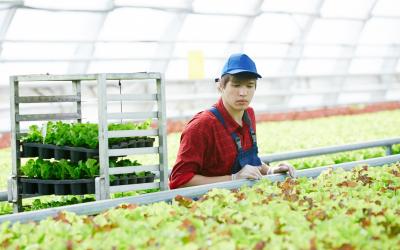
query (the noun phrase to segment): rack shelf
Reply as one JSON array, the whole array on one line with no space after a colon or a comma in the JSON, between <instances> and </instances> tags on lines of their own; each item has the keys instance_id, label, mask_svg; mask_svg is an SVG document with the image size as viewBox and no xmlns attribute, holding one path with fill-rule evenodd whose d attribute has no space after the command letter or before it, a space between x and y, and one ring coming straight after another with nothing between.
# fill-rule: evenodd
<instances>
[{"instance_id":1,"label":"rack shelf","mask_svg":"<svg viewBox=\"0 0 400 250\"><path fill-rule=\"evenodd\" d=\"M167 142L166 131L165 88L163 79L161 74L156 72L141 73L107 74L61 75L27 75L10 77L11 103L11 122L12 136L11 140L12 154L12 173L8 182L8 201L13 203L14 212L22 212L22 181L23 177L21 171L21 137L25 134L20 131L20 122L59 120L71 120L82 123L82 99L81 86L82 82L97 82L97 103L99 144L98 155L100 166L100 175L94 179L96 200L102 200L110 198L110 193L157 188L164 190L168 189ZM57 81L69 82L72 84L73 94L54 96L20 96L20 91L23 87L24 82L31 82L33 81L47 83ZM138 94L138 93L109 94L107 87L109 81L122 81L127 81L127 85L131 81L145 80L142 84L155 83L155 93ZM159 182L110 186L110 175L115 174L133 173L138 171L154 171L159 177ZM46 103L50 105L54 103L75 103L75 111L67 113L41 114L20 114L20 104L28 105L33 103ZM158 136L158 145L154 147L109 149L108 138L134 137L132 136ZM157 154L159 163L152 165L120 167L116 168L109 168L109 158L117 156L140 155L144 154ZM108 131L108 122L117 119L155 119L158 127L145 130L118 130ZM108 111L108 102L120 102L151 101L157 103L157 111L141 112L122 112Z\"/></svg>"}]
</instances>

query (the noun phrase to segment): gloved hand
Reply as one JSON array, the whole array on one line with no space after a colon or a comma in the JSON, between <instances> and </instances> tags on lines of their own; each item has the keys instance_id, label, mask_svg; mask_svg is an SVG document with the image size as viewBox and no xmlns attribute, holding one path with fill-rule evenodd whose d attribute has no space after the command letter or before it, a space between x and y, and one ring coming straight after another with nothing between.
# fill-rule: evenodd
<instances>
[{"instance_id":1,"label":"gloved hand","mask_svg":"<svg viewBox=\"0 0 400 250\"><path fill-rule=\"evenodd\" d=\"M296 177L295 176L295 169L291 164L287 163L282 163L277 166L271 167L268 168L267 174L285 173L289 175L292 178Z\"/></svg>"},{"instance_id":2,"label":"gloved hand","mask_svg":"<svg viewBox=\"0 0 400 250\"><path fill-rule=\"evenodd\" d=\"M232 180L241 179L261 179L262 177L262 175L260 171L261 167L248 165L245 165L240 171L235 174L232 174Z\"/></svg>"}]
</instances>

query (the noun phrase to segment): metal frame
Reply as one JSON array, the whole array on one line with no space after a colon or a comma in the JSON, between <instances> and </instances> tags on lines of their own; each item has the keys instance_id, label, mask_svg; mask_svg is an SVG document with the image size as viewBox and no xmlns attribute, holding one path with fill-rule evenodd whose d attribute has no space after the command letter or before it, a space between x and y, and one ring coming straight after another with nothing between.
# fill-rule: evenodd
<instances>
[{"instance_id":1,"label":"metal frame","mask_svg":"<svg viewBox=\"0 0 400 250\"><path fill-rule=\"evenodd\" d=\"M48 217L57 215L59 212L64 211L72 212L81 215L86 215L97 214L109 209L125 203L138 204L143 205L158 202L168 202L178 195L182 195L188 197L198 197L215 188L236 189L245 185L252 186L259 181L243 180L237 180L233 181L221 182L211 184L165 191L132 197L126 197L109 200L104 200L55 208L51 208L42 210L16 214L0 216L0 223L8 221L12 223L19 222L39 221ZM345 170L350 170L356 166L367 164L371 166L380 166L400 161L400 155L394 155L390 156L339 164L331 166L321 167L297 171L297 177L307 177L312 178L318 176L321 172L330 168L342 168ZM281 174L275 174L262 177L273 181L281 181L285 179L287 175Z\"/></svg>"},{"instance_id":2,"label":"metal frame","mask_svg":"<svg viewBox=\"0 0 400 250\"><path fill-rule=\"evenodd\" d=\"M81 90L81 81L96 81L98 89L99 146L100 176L95 179L96 200L111 198L109 193L152 188L168 189L167 142L166 130L165 87L162 75L159 73L146 73L108 74L62 75L34 75L12 76L10 79L11 96L12 146L12 175L8 182L8 201L13 203L13 208L14 212L20 212L22 209L22 203L21 186L19 181L21 160L20 155L20 138L23 134L20 130L20 121L41 121L58 119L82 121ZM71 81L74 93L74 95L56 96L29 96L19 97L19 91L20 83L26 81L37 81L41 82L52 81ZM147 94L139 96L130 94L124 95L107 95L107 80L148 80L154 80L157 86L157 94ZM51 103L53 102L69 102L76 103L76 113L36 114L23 115L19 114L19 103ZM109 182L109 175L119 173L129 173L139 170L156 171L161 177L159 182L110 187ZM140 168L128 167L109 170L108 162L110 156L119 156L132 155L135 154L159 154L159 165L154 165L140 166ZM151 135L158 136L159 140L159 146L157 147L126 149L108 149L108 138L113 138L124 137L128 135L139 136L146 136ZM158 129L154 129L139 131L116 131L108 132L108 120L117 118L128 118L141 119L153 118L158 120ZM107 106L109 101L133 101L142 100L157 101L158 112L119 113L107 113Z\"/></svg>"}]
</instances>

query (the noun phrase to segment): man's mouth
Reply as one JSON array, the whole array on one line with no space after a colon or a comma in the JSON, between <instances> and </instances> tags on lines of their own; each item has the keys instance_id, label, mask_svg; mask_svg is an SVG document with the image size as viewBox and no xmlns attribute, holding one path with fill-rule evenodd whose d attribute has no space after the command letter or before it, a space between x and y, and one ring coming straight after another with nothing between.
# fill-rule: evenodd
<instances>
[{"instance_id":1,"label":"man's mouth","mask_svg":"<svg viewBox=\"0 0 400 250\"><path fill-rule=\"evenodd\" d=\"M236 103L241 104L246 104L249 102L246 100L239 100L237 101L236 102Z\"/></svg>"}]
</instances>

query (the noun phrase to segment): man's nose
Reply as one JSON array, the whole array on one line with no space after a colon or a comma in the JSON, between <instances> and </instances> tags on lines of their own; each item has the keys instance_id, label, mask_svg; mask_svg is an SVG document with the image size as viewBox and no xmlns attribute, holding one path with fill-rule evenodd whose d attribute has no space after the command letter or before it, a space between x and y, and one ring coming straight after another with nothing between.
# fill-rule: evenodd
<instances>
[{"instance_id":1,"label":"man's nose","mask_svg":"<svg viewBox=\"0 0 400 250\"><path fill-rule=\"evenodd\" d=\"M247 90L245 86L241 86L239 89L239 95L242 96L246 96L247 94Z\"/></svg>"}]
</instances>

